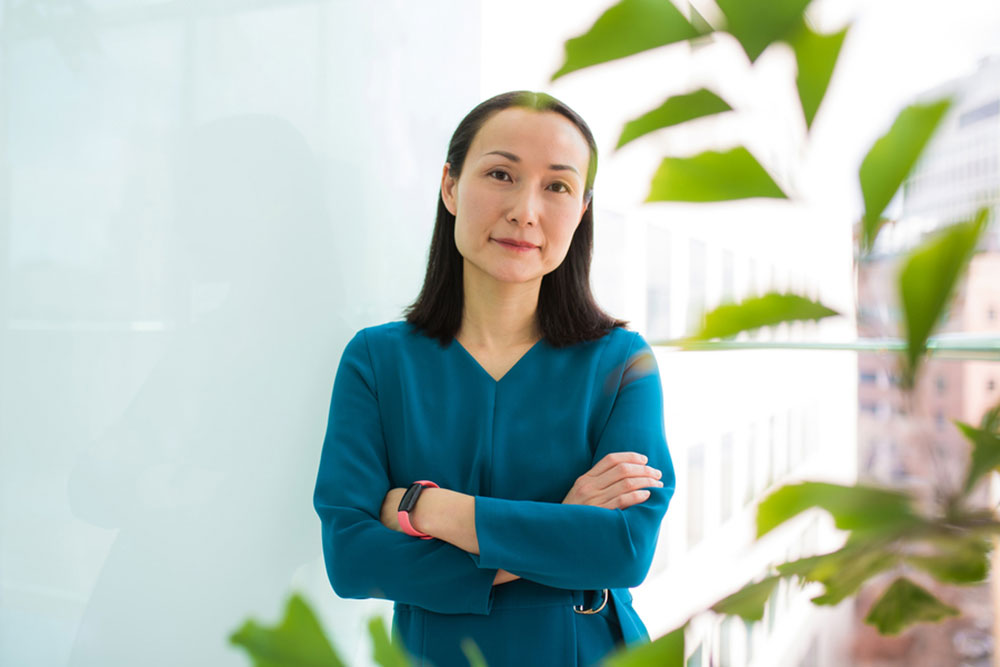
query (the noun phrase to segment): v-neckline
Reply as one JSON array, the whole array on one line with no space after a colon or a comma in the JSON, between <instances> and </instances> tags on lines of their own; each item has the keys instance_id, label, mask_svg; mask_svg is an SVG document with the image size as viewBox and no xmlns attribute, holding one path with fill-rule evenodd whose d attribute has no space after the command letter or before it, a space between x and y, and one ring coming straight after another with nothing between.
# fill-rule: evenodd
<instances>
[{"instance_id":1,"label":"v-neckline","mask_svg":"<svg viewBox=\"0 0 1000 667\"><path fill-rule=\"evenodd\" d=\"M510 368L499 378L494 378L482 365L471 352L470 352L459 342L457 338L453 338L452 341L461 351L490 381L497 385L514 371L522 362L527 357L545 341L544 336L537 341L518 358Z\"/></svg>"}]
</instances>

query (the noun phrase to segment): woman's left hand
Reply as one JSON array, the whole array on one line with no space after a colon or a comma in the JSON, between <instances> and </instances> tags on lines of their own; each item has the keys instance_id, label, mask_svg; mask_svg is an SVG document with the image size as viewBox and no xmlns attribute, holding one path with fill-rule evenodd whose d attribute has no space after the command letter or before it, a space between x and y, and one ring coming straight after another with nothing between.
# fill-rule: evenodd
<instances>
[{"instance_id":1,"label":"woman's left hand","mask_svg":"<svg viewBox=\"0 0 1000 667\"><path fill-rule=\"evenodd\" d=\"M398 521L398 507L407 489L401 488L393 488L388 491L381 506L380 519L383 524L389 528L399 532L403 532Z\"/></svg>"}]
</instances>

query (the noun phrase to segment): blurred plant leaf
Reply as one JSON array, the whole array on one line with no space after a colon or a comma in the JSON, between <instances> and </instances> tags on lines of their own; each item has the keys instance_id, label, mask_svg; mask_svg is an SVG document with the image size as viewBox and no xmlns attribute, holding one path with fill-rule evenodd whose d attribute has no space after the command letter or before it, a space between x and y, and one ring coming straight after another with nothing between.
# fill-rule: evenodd
<instances>
[{"instance_id":1,"label":"blurred plant leaf","mask_svg":"<svg viewBox=\"0 0 1000 667\"><path fill-rule=\"evenodd\" d=\"M646 202L665 201L705 202L734 200L759 197L788 198L753 156L742 146L726 152L707 151L688 158L664 158L653 178Z\"/></svg>"},{"instance_id":2,"label":"blurred plant leaf","mask_svg":"<svg viewBox=\"0 0 1000 667\"><path fill-rule=\"evenodd\" d=\"M949 616L955 616L959 614L958 610L943 603L924 589L903 576L893 582L878 601L872 607L864 622L876 627L881 635L896 634L909 625L923 621L935 622Z\"/></svg>"},{"instance_id":3,"label":"blurred plant leaf","mask_svg":"<svg viewBox=\"0 0 1000 667\"><path fill-rule=\"evenodd\" d=\"M982 582L988 576L990 565L988 555L992 547L990 542L974 535L949 535L937 539L933 542L935 553L931 555L908 555L904 557L908 563L925 571L941 582L957 584L966 584Z\"/></svg>"},{"instance_id":4,"label":"blurred plant leaf","mask_svg":"<svg viewBox=\"0 0 1000 667\"><path fill-rule=\"evenodd\" d=\"M892 551L885 540L871 540L873 541L850 542L839 550L831 553L805 558L777 566L779 573L784 576L796 575L807 581L823 583L825 592L811 600L818 605L835 605L856 592L870 578L896 565L899 561L899 555Z\"/></svg>"},{"instance_id":5,"label":"blurred plant leaf","mask_svg":"<svg viewBox=\"0 0 1000 667\"><path fill-rule=\"evenodd\" d=\"M839 313L819 303L794 294L769 293L759 297L752 297L736 304L723 304L705 315L703 328L693 336L690 340L705 340L731 337L743 331L748 331L785 322L805 320L819 320L827 317L840 315Z\"/></svg>"},{"instance_id":6,"label":"blurred plant leaf","mask_svg":"<svg viewBox=\"0 0 1000 667\"><path fill-rule=\"evenodd\" d=\"M913 167L951 104L951 100L946 98L931 103L910 105L899 114L888 132L876 141L862 162L859 174L865 209L862 226L862 251L869 252L884 221L882 214Z\"/></svg>"},{"instance_id":7,"label":"blurred plant leaf","mask_svg":"<svg viewBox=\"0 0 1000 667\"><path fill-rule=\"evenodd\" d=\"M711 609L717 613L740 616L744 621L758 621L763 618L765 605L781 578L780 576L770 576L760 581L748 584L739 590L713 605Z\"/></svg>"},{"instance_id":8,"label":"blurred plant leaf","mask_svg":"<svg viewBox=\"0 0 1000 667\"><path fill-rule=\"evenodd\" d=\"M791 38L790 43L794 51L798 70L796 78L796 84L807 127L810 128L830 82L848 28L832 34L820 34L813 31L803 22Z\"/></svg>"},{"instance_id":9,"label":"blurred plant leaf","mask_svg":"<svg viewBox=\"0 0 1000 667\"><path fill-rule=\"evenodd\" d=\"M284 618L278 625L271 627L264 626L251 619L246 621L240 629L230 635L230 642L242 647L249 655L254 667L340 667L344 665L327 638L318 620L306 601L299 594L293 594L287 602Z\"/></svg>"},{"instance_id":10,"label":"blurred plant leaf","mask_svg":"<svg viewBox=\"0 0 1000 667\"><path fill-rule=\"evenodd\" d=\"M466 657L471 667L488 667L483 655L477 644L469 637L464 637L461 641L461 648Z\"/></svg>"},{"instance_id":11,"label":"blurred plant leaf","mask_svg":"<svg viewBox=\"0 0 1000 667\"><path fill-rule=\"evenodd\" d=\"M1000 466L1000 435L984 429L977 429L963 422L955 421L955 424L972 444L971 458L965 486L965 492L970 492L981 477Z\"/></svg>"},{"instance_id":12,"label":"blurred plant leaf","mask_svg":"<svg viewBox=\"0 0 1000 667\"><path fill-rule=\"evenodd\" d=\"M669 98L659 107L627 123L624 127L618 141L616 148L620 148L631 141L653 131L685 122L697 118L732 110L731 106L714 93L703 88L694 92Z\"/></svg>"},{"instance_id":13,"label":"blurred plant leaf","mask_svg":"<svg viewBox=\"0 0 1000 667\"><path fill-rule=\"evenodd\" d=\"M753 63L771 43L786 38L802 21L802 15L811 0L717 0L716 3L726 17L726 30L737 39Z\"/></svg>"},{"instance_id":14,"label":"blurred plant leaf","mask_svg":"<svg viewBox=\"0 0 1000 667\"><path fill-rule=\"evenodd\" d=\"M987 221L987 209L981 209L971 221L952 225L916 247L904 261L899 276L899 286L907 344L903 382L904 387L912 389L919 364L926 351L927 340L944 311L975 249Z\"/></svg>"},{"instance_id":15,"label":"blurred plant leaf","mask_svg":"<svg viewBox=\"0 0 1000 667\"><path fill-rule=\"evenodd\" d=\"M651 642L632 647L617 650L604 660L601 664L607 667L646 667L653 664L659 667L685 667L685 631L688 623L684 625L658 638Z\"/></svg>"},{"instance_id":16,"label":"blurred plant leaf","mask_svg":"<svg viewBox=\"0 0 1000 667\"><path fill-rule=\"evenodd\" d=\"M383 667L408 667L411 663L403 650L397 645L392 644L384 622L381 617L376 616L368 621L368 628L373 644L373 655L375 662Z\"/></svg>"},{"instance_id":17,"label":"blurred plant leaf","mask_svg":"<svg viewBox=\"0 0 1000 667\"><path fill-rule=\"evenodd\" d=\"M820 482L805 482L781 487L758 504L757 527L758 538L774 528L809 508L819 507L829 512L833 516L836 527L842 530L855 531L860 534L869 532L904 531L920 525L922 521L913 511L910 498L902 492L866 486L845 486Z\"/></svg>"},{"instance_id":18,"label":"blurred plant leaf","mask_svg":"<svg viewBox=\"0 0 1000 667\"><path fill-rule=\"evenodd\" d=\"M1000 403L986 412L981 419L980 425L980 429L995 434L1000 435Z\"/></svg>"},{"instance_id":19,"label":"blurred plant leaf","mask_svg":"<svg viewBox=\"0 0 1000 667\"><path fill-rule=\"evenodd\" d=\"M623 0L605 11L585 34L566 41L564 63L552 76L551 81L571 72L631 55L654 48L694 38L700 34L671 2L662 0Z\"/></svg>"}]
</instances>

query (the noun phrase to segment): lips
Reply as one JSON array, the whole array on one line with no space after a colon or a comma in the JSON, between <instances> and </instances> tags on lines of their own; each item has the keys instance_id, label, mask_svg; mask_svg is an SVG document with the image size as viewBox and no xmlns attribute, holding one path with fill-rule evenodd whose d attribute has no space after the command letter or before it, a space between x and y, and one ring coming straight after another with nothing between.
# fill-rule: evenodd
<instances>
[{"instance_id":1,"label":"lips","mask_svg":"<svg viewBox=\"0 0 1000 667\"><path fill-rule=\"evenodd\" d=\"M538 247L536 245L528 242L510 238L497 238L493 240L502 245L503 245L519 249L533 249Z\"/></svg>"}]
</instances>

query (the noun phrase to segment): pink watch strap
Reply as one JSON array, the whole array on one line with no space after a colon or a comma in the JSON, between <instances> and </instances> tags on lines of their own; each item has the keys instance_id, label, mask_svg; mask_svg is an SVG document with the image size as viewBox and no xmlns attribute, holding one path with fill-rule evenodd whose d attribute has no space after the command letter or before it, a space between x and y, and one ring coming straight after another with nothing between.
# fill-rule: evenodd
<instances>
[{"instance_id":1,"label":"pink watch strap","mask_svg":"<svg viewBox=\"0 0 1000 667\"><path fill-rule=\"evenodd\" d=\"M432 539L432 536L417 530L412 526L409 516L409 512L405 511L398 511L398 519L400 526L405 534L423 539ZM425 487L441 488L435 483L428 480L416 480L414 484L420 484Z\"/></svg>"}]
</instances>

